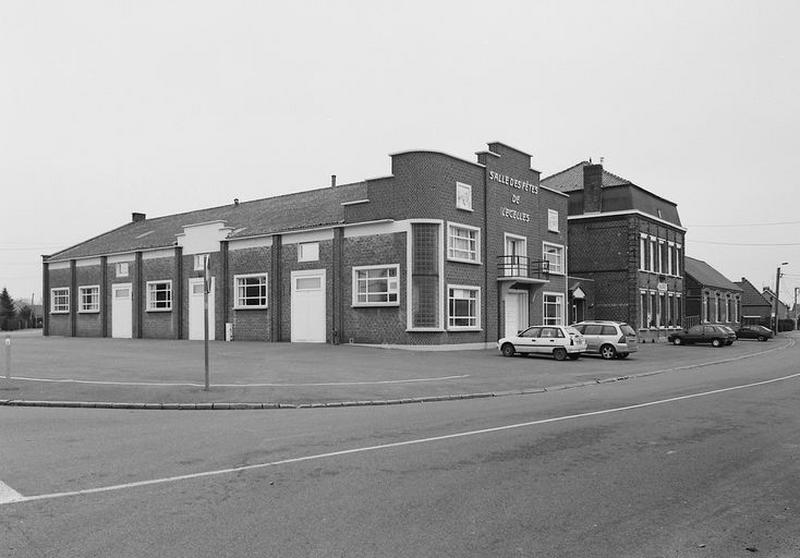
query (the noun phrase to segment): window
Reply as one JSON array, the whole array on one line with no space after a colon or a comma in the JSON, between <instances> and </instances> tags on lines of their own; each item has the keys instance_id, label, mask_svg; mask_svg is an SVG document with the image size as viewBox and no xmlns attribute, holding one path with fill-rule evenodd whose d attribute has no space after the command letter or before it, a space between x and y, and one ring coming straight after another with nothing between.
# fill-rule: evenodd
<instances>
[{"instance_id":1,"label":"window","mask_svg":"<svg viewBox=\"0 0 800 558\"><path fill-rule=\"evenodd\" d=\"M298 246L298 261L301 262L319 261L319 242L308 242L306 243L300 243Z\"/></svg>"},{"instance_id":2,"label":"window","mask_svg":"<svg viewBox=\"0 0 800 558\"><path fill-rule=\"evenodd\" d=\"M647 301L648 297L646 292L642 291L640 294L640 318L640 328L647 328L649 323L649 319L647 309Z\"/></svg>"},{"instance_id":3,"label":"window","mask_svg":"<svg viewBox=\"0 0 800 558\"><path fill-rule=\"evenodd\" d=\"M115 265L115 271L116 277L129 277L129 262L120 262Z\"/></svg>"},{"instance_id":4,"label":"window","mask_svg":"<svg viewBox=\"0 0 800 558\"><path fill-rule=\"evenodd\" d=\"M206 254L198 254L194 256L194 265L193 267L194 271L204 271L205 269L206 261L209 256Z\"/></svg>"},{"instance_id":5,"label":"window","mask_svg":"<svg viewBox=\"0 0 800 558\"><path fill-rule=\"evenodd\" d=\"M656 327L657 323L656 319L657 317L657 296L655 292L651 292L649 298L649 309L650 327Z\"/></svg>"},{"instance_id":6,"label":"window","mask_svg":"<svg viewBox=\"0 0 800 558\"><path fill-rule=\"evenodd\" d=\"M677 246L676 247L675 251L674 270L674 275L680 277L681 275L680 266L680 262L681 248Z\"/></svg>"},{"instance_id":7,"label":"window","mask_svg":"<svg viewBox=\"0 0 800 558\"><path fill-rule=\"evenodd\" d=\"M68 313L70 310L70 288L55 288L51 290L51 313Z\"/></svg>"},{"instance_id":8,"label":"window","mask_svg":"<svg viewBox=\"0 0 800 558\"><path fill-rule=\"evenodd\" d=\"M99 312L100 306L99 286L83 286L79 288L79 312L84 313Z\"/></svg>"},{"instance_id":9,"label":"window","mask_svg":"<svg viewBox=\"0 0 800 558\"><path fill-rule=\"evenodd\" d=\"M471 211L473 210L472 203L472 189L471 185L458 182L456 184L456 208L464 210Z\"/></svg>"},{"instance_id":10,"label":"window","mask_svg":"<svg viewBox=\"0 0 800 558\"><path fill-rule=\"evenodd\" d=\"M559 232L559 215L557 210L548 209L548 231L555 232Z\"/></svg>"},{"instance_id":11,"label":"window","mask_svg":"<svg viewBox=\"0 0 800 558\"><path fill-rule=\"evenodd\" d=\"M147 311L170 311L172 308L172 280L165 281L148 281L146 284L146 307Z\"/></svg>"},{"instance_id":12,"label":"window","mask_svg":"<svg viewBox=\"0 0 800 558\"><path fill-rule=\"evenodd\" d=\"M668 318L668 314L667 299L666 294L659 294L659 320L658 322L659 326L664 327L667 325Z\"/></svg>"},{"instance_id":13,"label":"window","mask_svg":"<svg viewBox=\"0 0 800 558\"><path fill-rule=\"evenodd\" d=\"M549 267L550 273L557 274L564 274L564 259L563 257L564 247L560 245L552 244L544 242L543 245L543 258L549 262Z\"/></svg>"},{"instance_id":14,"label":"window","mask_svg":"<svg viewBox=\"0 0 800 558\"><path fill-rule=\"evenodd\" d=\"M663 241L660 241L658 246L659 248L659 273L667 273L668 269L667 254L667 247Z\"/></svg>"},{"instance_id":15,"label":"window","mask_svg":"<svg viewBox=\"0 0 800 558\"><path fill-rule=\"evenodd\" d=\"M648 270L647 259L647 248L646 250L647 244L646 237L642 236L640 238L640 269L644 271Z\"/></svg>"},{"instance_id":16,"label":"window","mask_svg":"<svg viewBox=\"0 0 800 558\"><path fill-rule=\"evenodd\" d=\"M463 225L448 224L448 259L453 260L475 263L479 263L480 258L479 245L480 229Z\"/></svg>"},{"instance_id":17,"label":"window","mask_svg":"<svg viewBox=\"0 0 800 558\"><path fill-rule=\"evenodd\" d=\"M656 240L651 237L649 243L649 265L648 269L651 271L656 271Z\"/></svg>"},{"instance_id":18,"label":"window","mask_svg":"<svg viewBox=\"0 0 800 558\"><path fill-rule=\"evenodd\" d=\"M235 291L234 308L239 309L262 309L267 308L268 304L267 291L267 273L257 273L255 274L234 275Z\"/></svg>"},{"instance_id":19,"label":"window","mask_svg":"<svg viewBox=\"0 0 800 558\"><path fill-rule=\"evenodd\" d=\"M399 265L393 265L373 266L353 267L353 306L399 306L399 283L398 279Z\"/></svg>"},{"instance_id":20,"label":"window","mask_svg":"<svg viewBox=\"0 0 800 558\"><path fill-rule=\"evenodd\" d=\"M450 329L464 328L475 329L479 328L480 290L478 287L461 286L448 286L448 325Z\"/></svg>"},{"instance_id":21,"label":"window","mask_svg":"<svg viewBox=\"0 0 800 558\"><path fill-rule=\"evenodd\" d=\"M559 293L543 293L543 323L546 325L563 325L564 294Z\"/></svg>"}]
</instances>

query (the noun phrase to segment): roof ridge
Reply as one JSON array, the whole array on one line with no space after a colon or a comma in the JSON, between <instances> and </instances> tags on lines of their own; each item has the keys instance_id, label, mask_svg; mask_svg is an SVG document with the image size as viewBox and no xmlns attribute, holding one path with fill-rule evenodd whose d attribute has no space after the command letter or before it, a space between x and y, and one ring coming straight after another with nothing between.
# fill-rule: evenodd
<instances>
[{"instance_id":1,"label":"roof ridge","mask_svg":"<svg viewBox=\"0 0 800 558\"><path fill-rule=\"evenodd\" d=\"M584 160L561 171L555 173L551 175L545 177L540 180L540 182L548 180L554 177L565 173L572 170L577 167L587 164L589 162Z\"/></svg>"}]
</instances>

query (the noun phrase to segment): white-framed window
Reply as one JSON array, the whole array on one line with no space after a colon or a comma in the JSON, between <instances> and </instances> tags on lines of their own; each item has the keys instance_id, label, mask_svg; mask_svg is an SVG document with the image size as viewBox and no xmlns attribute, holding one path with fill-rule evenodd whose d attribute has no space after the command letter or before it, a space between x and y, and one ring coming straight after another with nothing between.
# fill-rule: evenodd
<instances>
[{"instance_id":1,"label":"white-framed window","mask_svg":"<svg viewBox=\"0 0 800 558\"><path fill-rule=\"evenodd\" d=\"M70 309L70 290L67 286L62 288L55 288L51 289L51 305L50 312L54 314L61 313L69 313Z\"/></svg>"},{"instance_id":2,"label":"white-framed window","mask_svg":"<svg viewBox=\"0 0 800 558\"><path fill-rule=\"evenodd\" d=\"M480 287L459 285L448 285L448 329L480 329Z\"/></svg>"},{"instance_id":3,"label":"white-framed window","mask_svg":"<svg viewBox=\"0 0 800 558\"><path fill-rule=\"evenodd\" d=\"M559 215L558 210L548 209L548 231L555 232L559 232Z\"/></svg>"},{"instance_id":4,"label":"white-framed window","mask_svg":"<svg viewBox=\"0 0 800 558\"><path fill-rule=\"evenodd\" d=\"M117 278L124 277L129 277L129 262L120 262L115 264L115 274Z\"/></svg>"},{"instance_id":5,"label":"white-framed window","mask_svg":"<svg viewBox=\"0 0 800 558\"><path fill-rule=\"evenodd\" d=\"M151 312L156 311L171 311L172 307L172 280L163 280L161 281L148 281L146 284L146 310Z\"/></svg>"},{"instance_id":6,"label":"white-framed window","mask_svg":"<svg viewBox=\"0 0 800 558\"><path fill-rule=\"evenodd\" d=\"M545 292L543 295L543 324L548 325L563 325L564 311L564 293L559 293Z\"/></svg>"},{"instance_id":7,"label":"white-framed window","mask_svg":"<svg viewBox=\"0 0 800 558\"><path fill-rule=\"evenodd\" d=\"M206 262L206 259L210 256L207 254L196 254L194 256L193 267L194 271L204 271Z\"/></svg>"},{"instance_id":8,"label":"white-framed window","mask_svg":"<svg viewBox=\"0 0 800 558\"><path fill-rule=\"evenodd\" d=\"M471 263L480 263L480 229L478 228L465 225L448 223L448 249L447 256L449 260L461 261Z\"/></svg>"},{"instance_id":9,"label":"white-framed window","mask_svg":"<svg viewBox=\"0 0 800 558\"><path fill-rule=\"evenodd\" d=\"M456 182L456 208L459 209L469 211L473 211L472 198L472 186L467 184Z\"/></svg>"},{"instance_id":10,"label":"white-framed window","mask_svg":"<svg viewBox=\"0 0 800 558\"><path fill-rule=\"evenodd\" d=\"M234 301L234 309L264 309L268 307L267 273L253 273L251 274L244 274L234 275L235 296Z\"/></svg>"},{"instance_id":11,"label":"white-framed window","mask_svg":"<svg viewBox=\"0 0 800 558\"><path fill-rule=\"evenodd\" d=\"M298 244L298 262L304 262L319 261L319 242L306 242Z\"/></svg>"},{"instance_id":12,"label":"white-framed window","mask_svg":"<svg viewBox=\"0 0 800 558\"><path fill-rule=\"evenodd\" d=\"M79 286L79 313L94 313L100 311L100 289L99 285L94 285L90 286Z\"/></svg>"},{"instance_id":13,"label":"white-framed window","mask_svg":"<svg viewBox=\"0 0 800 558\"><path fill-rule=\"evenodd\" d=\"M399 306L399 264L386 265L360 266L352 268L352 306L356 307L363 306Z\"/></svg>"},{"instance_id":14,"label":"white-framed window","mask_svg":"<svg viewBox=\"0 0 800 558\"><path fill-rule=\"evenodd\" d=\"M647 240L645 235L640 235L640 270L645 271L648 269L647 262L647 250L646 248L647 244Z\"/></svg>"},{"instance_id":15,"label":"white-framed window","mask_svg":"<svg viewBox=\"0 0 800 558\"><path fill-rule=\"evenodd\" d=\"M551 274L564 274L564 247L561 245L543 242L543 258L549 262L549 270Z\"/></svg>"},{"instance_id":16,"label":"white-framed window","mask_svg":"<svg viewBox=\"0 0 800 558\"><path fill-rule=\"evenodd\" d=\"M650 252L649 253L649 270L654 272L657 270L656 265L656 239L653 237L651 237L649 243Z\"/></svg>"},{"instance_id":17,"label":"white-framed window","mask_svg":"<svg viewBox=\"0 0 800 558\"><path fill-rule=\"evenodd\" d=\"M681 250L681 246L676 246L675 252L674 269L674 274L679 277L681 276L680 261Z\"/></svg>"}]
</instances>

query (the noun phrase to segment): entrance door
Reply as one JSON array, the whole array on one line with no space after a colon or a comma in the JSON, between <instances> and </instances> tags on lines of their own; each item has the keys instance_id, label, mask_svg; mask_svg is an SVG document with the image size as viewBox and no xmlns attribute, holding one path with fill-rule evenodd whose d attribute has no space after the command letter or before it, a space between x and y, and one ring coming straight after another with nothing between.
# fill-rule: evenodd
<instances>
[{"instance_id":1,"label":"entrance door","mask_svg":"<svg viewBox=\"0 0 800 558\"><path fill-rule=\"evenodd\" d=\"M326 339L326 275L324 270L294 271L291 275L291 342L305 342L324 343Z\"/></svg>"},{"instance_id":2,"label":"entrance door","mask_svg":"<svg viewBox=\"0 0 800 558\"><path fill-rule=\"evenodd\" d=\"M505 337L516 336L518 331L522 330L528 327L528 292L520 292L510 291L505 296Z\"/></svg>"},{"instance_id":3,"label":"entrance door","mask_svg":"<svg viewBox=\"0 0 800 558\"><path fill-rule=\"evenodd\" d=\"M188 278L189 288L189 304L188 308L189 318L189 340L204 340L204 321L203 317L204 297L204 278ZM208 340L215 340L215 320L214 303L215 281L212 276L210 291L208 295L208 319L209 323Z\"/></svg>"},{"instance_id":4,"label":"entrance door","mask_svg":"<svg viewBox=\"0 0 800 558\"><path fill-rule=\"evenodd\" d=\"M111 309L112 319L112 338L132 338L132 283L112 284L112 305Z\"/></svg>"}]
</instances>

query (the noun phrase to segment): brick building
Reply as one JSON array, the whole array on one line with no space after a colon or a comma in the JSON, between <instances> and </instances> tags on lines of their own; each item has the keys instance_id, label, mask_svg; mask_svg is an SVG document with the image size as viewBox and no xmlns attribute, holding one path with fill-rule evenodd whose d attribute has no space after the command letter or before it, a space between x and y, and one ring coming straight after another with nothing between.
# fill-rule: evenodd
<instances>
[{"instance_id":1,"label":"brick building","mask_svg":"<svg viewBox=\"0 0 800 558\"><path fill-rule=\"evenodd\" d=\"M568 249L568 264L570 275L594 280L594 305L585 308L585 317L590 318L624 321L639 329L640 335L646 339L665 336L669 329L680 327L683 317L683 253L685 229L681 224L676 204L652 193L628 180L604 170L602 165L585 161L542 180L543 186L569 194L568 213L569 242Z\"/></svg>"},{"instance_id":2,"label":"brick building","mask_svg":"<svg viewBox=\"0 0 800 558\"><path fill-rule=\"evenodd\" d=\"M773 306L750 281L743 277L740 281L734 283L742 290L741 297L741 305L742 323L746 325L763 325L771 328L773 325L771 318L773 310Z\"/></svg>"},{"instance_id":3,"label":"brick building","mask_svg":"<svg viewBox=\"0 0 800 558\"><path fill-rule=\"evenodd\" d=\"M722 323L735 328L742 324L742 288L729 280L706 262L685 255L685 310L687 326L703 323Z\"/></svg>"},{"instance_id":4,"label":"brick building","mask_svg":"<svg viewBox=\"0 0 800 558\"><path fill-rule=\"evenodd\" d=\"M380 178L331 187L155 218L134 212L130 223L44 258L45 335L186 339L203 339L203 299L208 275L210 337L218 339L309 342L345 342L392 345L450 345L482 347L530 323L562 323L566 322L567 272L567 194L540 185L539 172L531 168L530 155L495 141L477 155L476 163L434 151L410 151L391 155L391 174Z\"/></svg>"}]
</instances>

